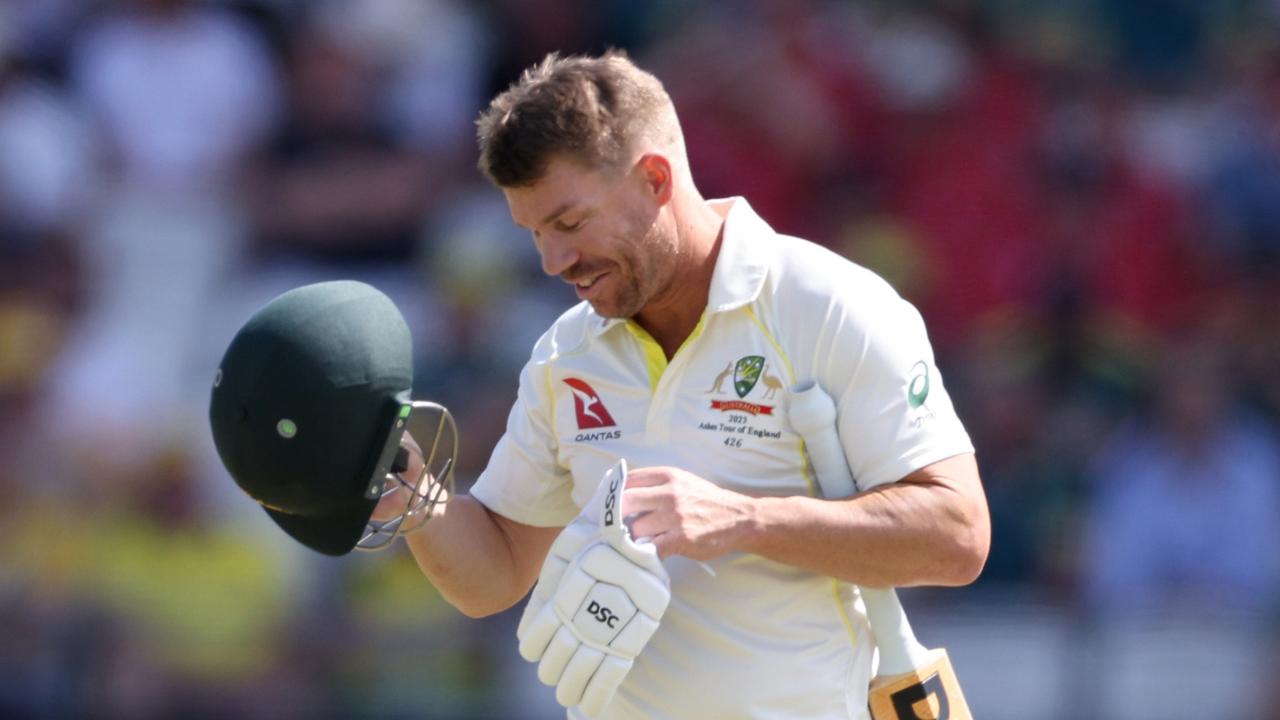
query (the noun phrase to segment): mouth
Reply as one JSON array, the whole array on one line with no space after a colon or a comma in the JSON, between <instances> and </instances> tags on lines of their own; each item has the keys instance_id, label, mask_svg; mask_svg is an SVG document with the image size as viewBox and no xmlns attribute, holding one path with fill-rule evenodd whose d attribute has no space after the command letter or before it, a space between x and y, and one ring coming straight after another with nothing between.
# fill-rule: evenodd
<instances>
[{"instance_id":1,"label":"mouth","mask_svg":"<svg viewBox=\"0 0 1280 720\"><path fill-rule=\"evenodd\" d=\"M579 300L589 300L599 293L602 279L610 274L606 271L584 278L573 281L577 296Z\"/></svg>"}]
</instances>

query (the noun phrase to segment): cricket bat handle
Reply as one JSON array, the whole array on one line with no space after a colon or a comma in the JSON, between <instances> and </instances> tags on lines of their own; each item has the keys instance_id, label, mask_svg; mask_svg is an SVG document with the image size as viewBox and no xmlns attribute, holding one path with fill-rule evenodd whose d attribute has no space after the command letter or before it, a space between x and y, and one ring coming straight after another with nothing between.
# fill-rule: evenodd
<instances>
[{"instance_id":1,"label":"cricket bat handle","mask_svg":"<svg viewBox=\"0 0 1280 720\"><path fill-rule=\"evenodd\" d=\"M929 650L918 642L894 589L859 587L868 619L880 653L880 665L871 689L873 715L877 718L918 718L917 710L926 709L931 692L937 697L937 717L966 718L970 716L944 649ZM817 383L809 381L793 386L789 396L788 413L792 425L801 436L808 450L822 496L828 499L844 498L853 495L857 489L836 431L836 409L833 401Z\"/></svg>"},{"instance_id":2,"label":"cricket bat handle","mask_svg":"<svg viewBox=\"0 0 1280 720\"><path fill-rule=\"evenodd\" d=\"M835 428L836 410L833 401L815 382L807 382L792 388L788 409L791 422L804 441L810 456L822 496L828 499L849 497L857 491ZM869 621L880 651L880 674L902 674L927 664L929 653L916 639L895 591L891 588L869 588L859 586Z\"/></svg>"}]
</instances>

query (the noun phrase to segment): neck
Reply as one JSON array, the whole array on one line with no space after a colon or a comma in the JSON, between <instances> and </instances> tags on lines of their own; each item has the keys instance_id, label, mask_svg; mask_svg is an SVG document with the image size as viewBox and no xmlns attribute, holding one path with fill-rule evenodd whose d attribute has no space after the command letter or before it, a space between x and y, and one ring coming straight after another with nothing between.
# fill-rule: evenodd
<instances>
[{"instance_id":1,"label":"neck","mask_svg":"<svg viewBox=\"0 0 1280 720\"><path fill-rule=\"evenodd\" d=\"M666 358L670 360L696 327L708 302L710 286L719 250L724 218L704 202L699 195L680 203L673 201L673 209L676 226L680 271L673 279L667 292L647 305L633 319L653 337L663 349Z\"/></svg>"}]
</instances>

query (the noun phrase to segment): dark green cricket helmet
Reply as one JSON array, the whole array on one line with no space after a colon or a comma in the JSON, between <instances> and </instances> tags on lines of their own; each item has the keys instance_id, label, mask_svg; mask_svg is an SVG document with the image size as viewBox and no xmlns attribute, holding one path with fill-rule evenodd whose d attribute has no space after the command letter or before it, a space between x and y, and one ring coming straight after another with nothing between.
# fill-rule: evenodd
<instances>
[{"instance_id":1,"label":"dark green cricket helmet","mask_svg":"<svg viewBox=\"0 0 1280 720\"><path fill-rule=\"evenodd\" d=\"M398 479L397 457L408 420L418 406L438 407L445 418L449 412L433 404L412 402L412 339L403 315L386 295L369 285L353 281L333 281L302 286L278 296L256 312L234 336L214 376L209 413L213 438L219 457L237 484L290 536L310 548L329 555L343 555L359 545L372 549L386 545L396 536L396 527L385 528L370 519L390 479Z\"/></svg>"}]
</instances>

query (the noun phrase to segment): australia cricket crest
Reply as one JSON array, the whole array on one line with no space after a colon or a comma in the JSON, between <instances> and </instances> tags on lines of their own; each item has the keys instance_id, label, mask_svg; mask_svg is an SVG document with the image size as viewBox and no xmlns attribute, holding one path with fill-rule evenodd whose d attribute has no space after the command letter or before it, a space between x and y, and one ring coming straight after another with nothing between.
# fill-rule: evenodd
<instances>
[{"instance_id":1,"label":"australia cricket crest","mask_svg":"<svg viewBox=\"0 0 1280 720\"><path fill-rule=\"evenodd\" d=\"M740 398L745 398L757 384L765 363L765 357L757 355L748 355L739 359L735 365L733 378L735 391Z\"/></svg>"},{"instance_id":2,"label":"australia cricket crest","mask_svg":"<svg viewBox=\"0 0 1280 720\"><path fill-rule=\"evenodd\" d=\"M754 391L758 384L762 384L766 389L760 400L769 400L783 387L782 380L770 371L766 357L759 355L746 355L734 362L730 362L717 374L708 394L728 394L722 387L732 372L733 391L740 399L728 400L711 399L710 408L724 412L745 413L752 415L771 415L775 406L746 401L745 398Z\"/></svg>"}]
</instances>

